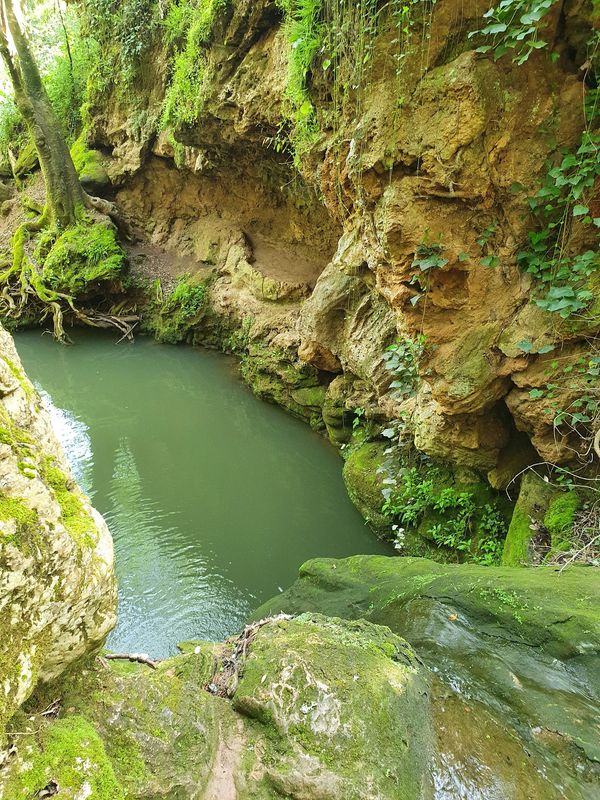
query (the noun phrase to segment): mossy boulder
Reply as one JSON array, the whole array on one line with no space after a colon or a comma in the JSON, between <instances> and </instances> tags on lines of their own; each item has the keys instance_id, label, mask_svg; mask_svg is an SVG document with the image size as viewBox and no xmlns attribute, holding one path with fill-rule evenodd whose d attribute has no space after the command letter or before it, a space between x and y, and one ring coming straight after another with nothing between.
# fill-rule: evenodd
<instances>
[{"instance_id":1,"label":"mossy boulder","mask_svg":"<svg viewBox=\"0 0 600 800\"><path fill-rule=\"evenodd\" d=\"M96 292L101 288L121 281L127 264L126 256L118 240L117 233L112 225L91 221L82 222L62 232L50 231L43 234L37 249L38 258L43 262L43 277L48 286L57 291L66 293L73 296L84 296Z\"/></svg>"},{"instance_id":2,"label":"mossy boulder","mask_svg":"<svg viewBox=\"0 0 600 800\"><path fill-rule=\"evenodd\" d=\"M0 780L7 797L33 796L56 784L67 800L146 800L159 797L171 800L274 800L283 796L303 800L362 800L370 795L385 800L420 800L429 785L427 773L432 744L428 677L410 647L388 629L362 621L351 622L313 614L291 619L276 618L254 625L221 646L198 642L185 643L183 654L160 663L155 671L141 664L91 662L35 696L15 724L15 752ZM61 700L58 720L43 714L50 698Z\"/></svg>"},{"instance_id":3,"label":"mossy boulder","mask_svg":"<svg viewBox=\"0 0 600 800\"><path fill-rule=\"evenodd\" d=\"M576 491L562 489L546 481L534 471L530 470L523 475L518 498L505 542L501 563L507 566L527 566L534 561L538 563L556 550L569 549L576 513L582 502Z\"/></svg>"},{"instance_id":4,"label":"mossy boulder","mask_svg":"<svg viewBox=\"0 0 600 800\"><path fill-rule=\"evenodd\" d=\"M100 193L111 186L111 182L108 174L103 162L102 154L97 150L88 148L85 138L85 134L83 132L71 148L71 156L80 181L84 188L91 193Z\"/></svg>"},{"instance_id":5,"label":"mossy boulder","mask_svg":"<svg viewBox=\"0 0 600 800\"><path fill-rule=\"evenodd\" d=\"M50 421L40 406L39 398L24 374L11 337L0 328L0 552L0 637L2 641L0 662L0 751L4 744L4 729L14 713L32 692L38 681L53 680L82 655L100 647L115 622L116 592L114 579L112 542L105 524L72 479L62 451L53 434Z\"/></svg>"},{"instance_id":6,"label":"mossy boulder","mask_svg":"<svg viewBox=\"0 0 600 800\"><path fill-rule=\"evenodd\" d=\"M342 560L316 559L305 564L295 585L257 610L256 614L316 612L353 619L362 618L381 624L407 639L450 689L482 704L492 716L522 740L540 770L547 767L563 785L548 791L547 798L589 797L597 790L597 764L600 757L600 740L597 734L597 708L600 697L600 569L591 567L574 567L561 572L548 567L529 569L440 564L422 559L358 556ZM557 771L557 760L563 759L565 747L575 756Z\"/></svg>"},{"instance_id":7,"label":"mossy boulder","mask_svg":"<svg viewBox=\"0 0 600 800\"><path fill-rule=\"evenodd\" d=\"M242 356L241 367L242 376L257 396L281 406L296 416L306 421L316 430L322 430L324 425L321 411L325 396L325 388L321 385L318 372L315 368L298 360L297 355L289 351L269 345L259 340L249 341L245 352Z\"/></svg>"},{"instance_id":8,"label":"mossy boulder","mask_svg":"<svg viewBox=\"0 0 600 800\"><path fill-rule=\"evenodd\" d=\"M392 520L382 512L384 497L382 493L383 485L383 475L380 470L385 460L385 450L388 445L384 442L374 441L361 444L352 448L344 463L343 476L349 496L353 503L367 522L374 530L382 533L390 530Z\"/></svg>"}]
</instances>

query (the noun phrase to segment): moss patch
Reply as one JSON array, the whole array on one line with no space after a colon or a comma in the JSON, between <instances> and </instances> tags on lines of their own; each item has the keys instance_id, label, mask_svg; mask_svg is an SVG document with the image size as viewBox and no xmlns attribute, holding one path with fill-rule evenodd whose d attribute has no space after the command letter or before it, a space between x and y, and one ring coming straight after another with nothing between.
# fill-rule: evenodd
<instances>
[{"instance_id":1,"label":"moss patch","mask_svg":"<svg viewBox=\"0 0 600 800\"><path fill-rule=\"evenodd\" d=\"M5 787L6 797L16 798L25 797L37 797L46 787L53 788L54 783L60 794L70 798L85 798L89 800L125 800L125 795L117 780L102 741L94 727L81 716L73 715L43 727L36 737L32 734L27 738L28 756L21 772L14 772Z\"/></svg>"},{"instance_id":2,"label":"moss patch","mask_svg":"<svg viewBox=\"0 0 600 800\"><path fill-rule=\"evenodd\" d=\"M343 476L350 499L368 523L376 530L384 531L390 528L391 521L382 511L384 500L382 493L383 485L383 475L378 471L385 459L384 452L387 446L384 442L368 442L352 449L345 462L343 470Z\"/></svg>"},{"instance_id":3,"label":"moss patch","mask_svg":"<svg viewBox=\"0 0 600 800\"><path fill-rule=\"evenodd\" d=\"M117 239L116 231L111 227L98 223L88 223L82 222L58 235L54 232L48 232L43 236L37 249L37 254L43 262L43 278L52 289L75 296L97 289L99 285L119 280L122 276L126 263L126 256Z\"/></svg>"},{"instance_id":4,"label":"moss patch","mask_svg":"<svg viewBox=\"0 0 600 800\"><path fill-rule=\"evenodd\" d=\"M89 187L100 187L110 185L110 180L102 161L102 156L100 152L96 150L88 148L85 139L85 135L83 132L71 147L71 155L76 170L82 184Z\"/></svg>"},{"instance_id":5,"label":"moss patch","mask_svg":"<svg viewBox=\"0 0 600 800\"><path fill-rule=\"evenodd\" d=\"M158 281L154 287L153 297L143 314L143 326L145 330L152 332L158 341L171 344L175 344L186 340L203 319L207 311L208 303L208 279L199 279L188 276L182 276L172 291L165 299L162 295L162 290Z\"/></svg>"},{"instance_id":6,"label":"moss patch","mask_svg":"<svg viewBox=\"0 0 600 800\"><path fill-rule=\"evenodd\" d=\"M61 520L75 542L86 547L94 547L97 541L98 532L93 519L86 509L81 498L77 495L76 485L61 469L56 466L53 459L49 457L43 467L42 474L45 482L53 491L61 510Z\"/></svg>"}]
</instances>

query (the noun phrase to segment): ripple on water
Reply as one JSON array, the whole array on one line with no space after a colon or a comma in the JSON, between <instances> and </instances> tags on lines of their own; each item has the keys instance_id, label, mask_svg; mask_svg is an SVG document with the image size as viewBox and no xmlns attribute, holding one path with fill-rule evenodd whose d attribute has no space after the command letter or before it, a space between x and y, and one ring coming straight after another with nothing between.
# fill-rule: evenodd
<instances>
[{"instance_id":1,"label":"ripple on water","mask_svg":"<svg viewBox=\"0 0 600 800\"><path fill-rule=\"evenodd\" d=\"M37 382L75 476L109 524L114 539L119 587L119 619L108 645L115 650L145 651L158 658L174 652L178 641L193 638L219 640L239 629L252 609L295 579L299 565L311 557L393 552L374 538L348 499L342 481L340 459L334 450L302 423L255 398L238 378L232 361L217 354L142 340L116 347L111 336L76 331L77 346L65 348L31 330L14 337L27 373Z\"/></svg>"}]
</instances>

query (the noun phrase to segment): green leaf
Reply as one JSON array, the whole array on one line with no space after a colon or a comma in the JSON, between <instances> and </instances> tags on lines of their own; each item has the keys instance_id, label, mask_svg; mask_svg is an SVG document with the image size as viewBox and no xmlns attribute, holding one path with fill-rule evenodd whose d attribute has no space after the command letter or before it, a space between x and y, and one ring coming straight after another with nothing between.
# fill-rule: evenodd
<instances>
[{"instance_id":1,"label":"green leaf","mask_svg":"<svg viewBox=\"0 0 600 800\"><path fill-rule=\"evenodd\" d=\"M581 216L585 215L589 213L589 209L588 207L584 205L579 204L574 206L573 211L573 215L574 217Z\"/></svg>"},{"instance_id":2,"label":"green leaf","mask_svg":"<svg viewBox=\"0 0 600 800\"><path fill-rule=\"evenodd\" d=\"M502 33L506 31L508 26L504 23L494 23L482 29L481 32L483 34L488 34L490 35L495 34Z\"/></svg>"}]
</instances>

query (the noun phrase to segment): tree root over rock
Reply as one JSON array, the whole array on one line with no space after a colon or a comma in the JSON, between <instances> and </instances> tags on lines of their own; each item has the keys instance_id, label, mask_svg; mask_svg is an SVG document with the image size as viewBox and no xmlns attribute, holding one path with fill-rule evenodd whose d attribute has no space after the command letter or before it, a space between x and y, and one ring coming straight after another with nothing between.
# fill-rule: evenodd
<instances>
[{"instance_id":1,"label":"tree root over rock","mask_svg":"<svg viewBox=\"0 0 600 800\"><path fill-rule=\"evenodd\" d=\"M70 343L70 339L64 330L64 317L67 313L82 324L97 328L114 328L122 334L121 340L133 340L133 331L139 320L138 315L128 314L124 315L76 307L74 296L56 290L48 286L44 279L42 267L37 260L30 245L30 235L44 229L44 213L36 220L25 223L18 228L13 236L12 245L12 263L0 275L0 312L8 318L18 319L22 317L25 309L31 302L40 306L38 319L42 322L51 314L53 325L53 334L56 340L63 343ZM100 201L112 206L108 201Z\"/></svg>"}]
</instances>

